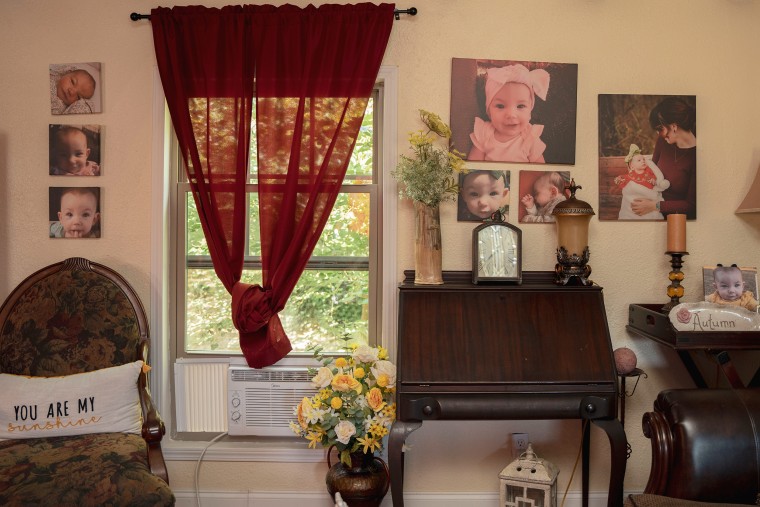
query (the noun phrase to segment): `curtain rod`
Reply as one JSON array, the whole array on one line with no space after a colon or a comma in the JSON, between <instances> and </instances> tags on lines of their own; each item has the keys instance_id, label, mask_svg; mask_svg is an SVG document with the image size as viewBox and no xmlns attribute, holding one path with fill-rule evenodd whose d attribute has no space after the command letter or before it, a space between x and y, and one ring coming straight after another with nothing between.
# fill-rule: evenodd
<instances>
[{"instance_id":1,"label":"curtain rod","mask_svg":"<svg viewBox=\"0 0 760 507\"><path fill-rule=\"evenodd\" d=\"M408 14L412 16L416 16L418 9L414 7L407 9L394 9L394 15L396 20L400 20L400 14ZM150 19L151 16L148 14L133 13L130 14L130 18L132 21L136 21L144 19Z\"/></svg>"}]
</instances>

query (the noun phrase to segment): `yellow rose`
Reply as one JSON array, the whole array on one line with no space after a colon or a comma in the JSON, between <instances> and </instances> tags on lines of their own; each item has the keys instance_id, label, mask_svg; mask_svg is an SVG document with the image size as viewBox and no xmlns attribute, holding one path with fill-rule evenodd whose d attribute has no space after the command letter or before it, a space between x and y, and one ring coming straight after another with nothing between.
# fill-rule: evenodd
<instances>
[{"instance_id":1,"label":"yellow rose","mask_svg":"<svg viewBox=\"0 0 760 507\"><path fill-rule=\"evenodd\" d=\"M335 360L335 366L339 368L344 368L347 366L347 362L345 358L341 357L340 357Z\"/></svg>"},{"instance_id":2,"label":"yellow rose","mask_svg":"<svg viewBox=\"0 0 760 507\"><path fill-rule=\"evenodd\" d=\"M354 377L358 379L360 379L364 377L366 373L365 374L365 370L361 367L357 367L354 371Z\"/></svg>"},{"instance_id":3,"label":"yellow rose","mask_svg":"<svg viewBox=\"0 0 760 507\"><path fill-rule=\"evenodd\" d=\"M388 384L388 376L385 374L381 374L376 380L377 384L381 387L386 387Z\"/></svg>"},{"instance_id":4,"label":"yellow rose","mask_svg":"<svg viewBox=\"0 0 760 507\"><path fill-rule=\"evenodd\" d=\"M367 402L369 406L372 410L376 412L382 409L386 404L383 398L382 392L377 388L372 388L366 396Z\"/></svg>"},{"instance_id":5,"label":"yellow rose","mask_svg":"<svg viewBox=\"0 0 760 507\"><path fill-rule=\"evenodd\" d=\"M350 375L344 374L340 374L334 376L331 384L334 390L340 392L348 392L352 390L356 391L357 393L361 393L361 385L355 378Z\"/></svg>"},{"instance_id":6,"label":"yellow rose","mask_svg":"<svg viewBox=\"0 0 760 507\"><path fill-rule=\"evenodd\" d=\"M331 400L330 405L334 410L338 410L342 407L343 403L342 399L338 397L333 397Z\"/></svg>"},{"instance_id":7,"label":"yellow rose","mask_svg":"<svg viewBox=\"0 0 760 507\"><path fill-rule=\"evenodd\" d=\"M298 405L296 409L296 413L298 422L302 428L306 429L308 426L308 414L310 414L312 409L311 401L308 397L304 397Z\"/></svg>"}]
</instances>

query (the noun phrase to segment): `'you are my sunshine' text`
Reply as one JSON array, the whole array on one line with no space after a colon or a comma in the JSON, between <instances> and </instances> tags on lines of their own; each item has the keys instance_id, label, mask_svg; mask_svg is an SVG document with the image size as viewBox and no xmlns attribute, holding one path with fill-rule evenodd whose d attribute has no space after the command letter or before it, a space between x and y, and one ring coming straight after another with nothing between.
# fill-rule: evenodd
<instances>
[{"instance_id":1,"label":"'you are my sunshine' text","mask_svg":"<svg viewBox=\"0 0 760 507\"><path fill-rule=\"evenodd\" d=\"M51 402L48 407L44 422L36 422L39 414L37 405L14 405L14 409L16 424L8 423L8 432L19 432L39 430L52 430L86 425L99 422L102 418L98 416L82 417L75 419L70 415L69 400L61 402ZM77 401L76 411L78 415L94 413L94 397L85 397Z\"/></svg>"}]
</instances>

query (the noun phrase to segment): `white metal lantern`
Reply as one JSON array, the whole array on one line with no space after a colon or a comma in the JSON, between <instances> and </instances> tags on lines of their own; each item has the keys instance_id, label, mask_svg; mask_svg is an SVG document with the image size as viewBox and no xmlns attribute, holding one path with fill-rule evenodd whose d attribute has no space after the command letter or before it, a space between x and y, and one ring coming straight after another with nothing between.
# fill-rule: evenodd
<instances>
[{"instance_id":1,"label":"white metal lantern","mask_svg":"<svg viewBox=\"0 0 760 507\"><path fill-rule=\"evenodd\" d=\"M522 453L520 457L505 467L499 475L500 479L500 507L557 507L557 482L558 470L556 466L545 460L537 457L529 443L526 452Z\"/></svg>"}]
</instances>

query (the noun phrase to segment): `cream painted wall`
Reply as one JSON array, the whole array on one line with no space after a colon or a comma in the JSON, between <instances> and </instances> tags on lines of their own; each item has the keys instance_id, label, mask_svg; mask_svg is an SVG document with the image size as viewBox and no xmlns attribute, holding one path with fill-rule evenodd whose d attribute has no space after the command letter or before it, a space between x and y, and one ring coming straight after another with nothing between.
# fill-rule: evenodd
<instances>
[{"instance_id":1,"label":"cream painted wall","mask_svg":"<svg viewBox=\"0 0 760 507\"><path fill-rule=\"evenodd\" d=\"M451 57L538 60L579 64L577 159L571 173L583 187L579 196L597 208L597 95L601 93L694 94L698 96L699 130L699 220L688 223L688 256L685 261L687 301L699 300L701 265L717 262L760 265L760 215L737 215L733 213L760 164L759 115L760 61L760 4L747 0L641 0L635 3L616 0L411 0L400 8L416 6L420 15L396 21L383 64L399 68L399 152L406 152L406 133L418 128L415 110L422 107L448 117ZM125 2L113 0L4 0L0 6L0 63L5 70L0 83L0 299L31 271L68 256L84 256L116 268L135 286L147 307L150 303L151 207L152 79L155 62L149 22L130 22L129 12L147 12L156 4L148 0ZM633 450L626 477L626 490L643 490L649 470L648 441L641 436L640 419L660 389L692 385L673 352L625 332L628 303L661 303L669 265L665 254L665 224L601 222L593 219L590 234L592 278L603 286L613 346L629 346L639 355L639 364L649 375L627 401L627 430ZM408 439L407 491L497 491L497 474L508 461L507 436L512 431L528 431L539 452L561 468L560 489L565 489L578 447L579 425L575 422L429 422ZM106 125L103 174L95 183L103 187L103 238L91 241L53 241L46 237L47 186L65 184L46 174L47 124L85 121ZM214 491L264 490L322 490L324 464L214 463L203 465L201 488ZM104 113L90 117L54 117L49 114L47 64L98 60L104 64ZM443 207L444 270L469 270L471 224L457 223L453 204ZM554 230L552 226L524 226L525 270L551 270L554 264ZM412 208L406 201L398 209L398 270L412 268ZM608 448L602 433L594 428L591 490L606 491ZM192 490L193 462L169 463L173 487ZM745 370L757 364L756 356L744 361ZM207 5L225 5L225 0L208 0ZM511 204L516 208L519 199L514 192ZM570 489L580 490L577 476Z\"/></svg>"}]
</instances>

